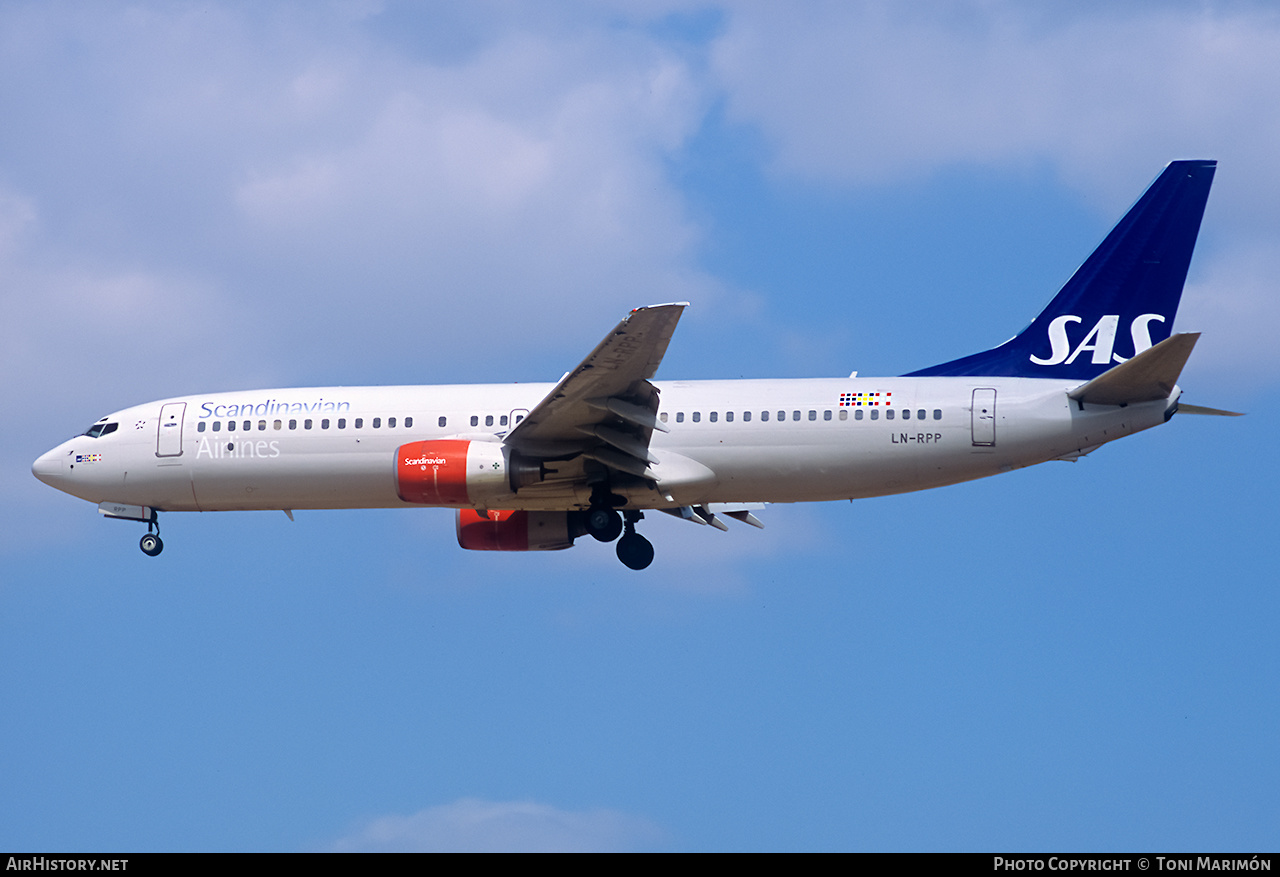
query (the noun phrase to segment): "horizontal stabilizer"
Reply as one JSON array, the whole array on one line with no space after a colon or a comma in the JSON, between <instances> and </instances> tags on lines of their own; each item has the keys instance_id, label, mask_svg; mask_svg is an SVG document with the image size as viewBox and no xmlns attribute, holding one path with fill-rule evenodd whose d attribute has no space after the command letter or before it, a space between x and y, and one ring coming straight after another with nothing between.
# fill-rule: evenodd
<instances>
[{"instance_id":1,"label":"horizontal stabilizer","mask_svg":"<svg viewBox=\"0 0 1280 877\"><path fill-rule=\"evenodd\" d=\"M1165 399L1169 397L1186 362L1199 337L1199 333L1184 333L1174 335L1100 375L1069 393L1070 398L1081 402L1108 405L1120 405Z\"/></svg>"},{"instance_id":2,"label":"horizontal stabilizer","mask_svg":"<svg viewBox=\"0 0 1280 877\"><path fill-rule=\"evenodd\" d=\"M1244 416L1243 413L1187 404L1180 402L1178 404L1177 413L1200 415L1225 416L1233 417Z\"/></svg>"}]
</instances>

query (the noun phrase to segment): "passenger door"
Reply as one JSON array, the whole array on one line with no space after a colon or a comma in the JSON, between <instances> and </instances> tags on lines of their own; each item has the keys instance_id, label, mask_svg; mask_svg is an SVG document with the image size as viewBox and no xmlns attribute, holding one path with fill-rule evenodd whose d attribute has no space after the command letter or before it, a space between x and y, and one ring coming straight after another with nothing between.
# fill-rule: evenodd
<instances>
[{"instance_id":1,"label":"passenger door","mask_svg":"<svg viewBox=\"0 0 1280 877\"><path fill-rule=\"evenodd\" d=\"M164 404L161 409L158 427L156 456L161 457L174 457L181 456L183 452L182 443L182 425L186 402Z\"/></svg>"}]
</instances>

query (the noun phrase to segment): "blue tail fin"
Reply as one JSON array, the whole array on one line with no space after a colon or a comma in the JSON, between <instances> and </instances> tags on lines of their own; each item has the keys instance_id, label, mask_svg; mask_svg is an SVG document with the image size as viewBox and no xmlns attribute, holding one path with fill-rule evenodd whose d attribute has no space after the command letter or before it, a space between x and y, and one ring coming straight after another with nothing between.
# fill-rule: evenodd
<instances>
[{"instance_id":1,"label":"blue tail fin","mask_svg":"<svg viewBox=\"0 0 1280 877\"><path fill-rule=\"evenodd\" d=\"M995 348L914 372L907 376L1014 376L1089 380L1170 336L1217 161L1196 160L1171 162L1051 301L1048 307L1018 336Z\"/></svg>"}]
</instances>

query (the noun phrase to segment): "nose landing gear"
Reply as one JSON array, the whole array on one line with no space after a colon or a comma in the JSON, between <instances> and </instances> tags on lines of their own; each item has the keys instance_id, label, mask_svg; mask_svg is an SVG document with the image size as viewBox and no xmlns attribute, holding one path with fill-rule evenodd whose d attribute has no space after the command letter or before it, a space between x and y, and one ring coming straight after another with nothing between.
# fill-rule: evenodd
<instances>
[{"instance_id":1,"label":"nose landing gear","mask_svg":"<svg viewBox=\"0 0 1280 877\"><path fill-rule=\"evenodd\" d=\"M147 533L141 539L139 545L144 554L153 557L159 555L163 549L163 543L159 534L158 512L155 508L115 502L103 502L99 504L99 511L105 518L141 522L147 524Z\"/></svg>"},{"instance_id":2,"label":"nose landing gear","mask_svg":"<svg viewBox=\"0 0 1280 877\"><path fill-rule=\"evenodd\" d=\"M161 553L164 546L159 534L158 516L153 510L151 517L147 522L148 532L140 540L139 546L143 553L151 557L155 557ZM151 532L154 526L155 533Z\"/></svg>"},{"instance_id":3,"label":"nose landing gear","mask_svg":"<svg viewBox=\"0 0 1280 877\"><path fill-rule=\"evenodd\" d=\"M158 534L148 533L141 538L140 543L140 547L143 553L153 557L159 555L163 549L163 543Z\"/></svg>"}]
</instances>

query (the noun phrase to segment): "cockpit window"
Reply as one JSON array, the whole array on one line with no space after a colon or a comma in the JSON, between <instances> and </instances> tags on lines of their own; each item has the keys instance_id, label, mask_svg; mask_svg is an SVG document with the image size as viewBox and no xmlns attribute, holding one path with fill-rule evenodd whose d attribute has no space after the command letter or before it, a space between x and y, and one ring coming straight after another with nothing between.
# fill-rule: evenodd
<instances>
[{"instance_id":1,"label":"cockpit window","mask_svg":"<svg viewBox=\"0 0 1280 877\"><path fill-rule=\"evenodd\" d=\"M83 434L88 437L97 438L109 434L117 430L119 424L115 422L104 423L100 422L95 424Z\"/></svg>"}]
</instances>

